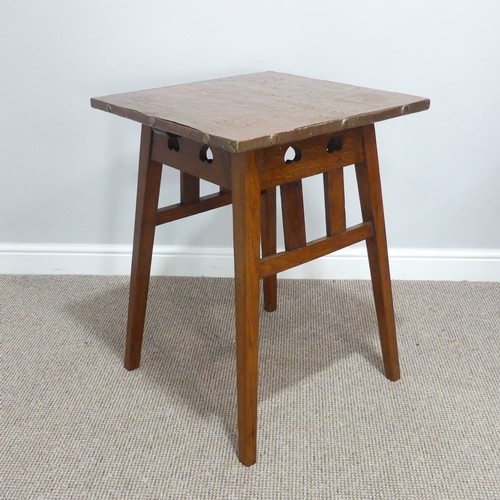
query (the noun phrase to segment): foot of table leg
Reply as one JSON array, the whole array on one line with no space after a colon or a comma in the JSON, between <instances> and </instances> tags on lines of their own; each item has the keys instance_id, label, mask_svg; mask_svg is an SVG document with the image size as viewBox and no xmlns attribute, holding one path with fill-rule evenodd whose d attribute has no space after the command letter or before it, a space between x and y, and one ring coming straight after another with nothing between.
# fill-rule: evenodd
<instances>
[{"instance_id":1,"label":"foot of table leg","mask_svg":"<svg viewBox=\"0 0 500 500\"><path fill-rule=\"evenodd\" d=\"M233 224L235 263L236 352L237 376L238 424L239 458L242 464L249 466L256 462L258 363L259 290L259 276L260 254L259 250L260 234L259 220L260 216L260 197L259 174L253 153L234 155L232 162Z\"/></svg>"},{"instance_id":2,"label":"foot of table leg","mask_svg":"<svg viewBox=\"0 0 500 500\"><path fill-rule=\"evenodd\" d=\"M142 341L147 301L153 245L156 223L156 216L160 187L162 165L150 160L150 149L152 130L149 126L142 126L139 168L133 250L129 302L126 346L124 366L128 370L138 369L140 362Z\"/></svg>"},{"instance_id":3,"label":"foot of table leg","mask_svg":"<svg viewBox=\"0 0 500 500\"><path fill-rule=\"evenodd\" d=\"M261 200L261 224L262 246L262 257L276 254L276 188L273 187L263 193ZM269 312L274 312L277 308L277 275L272 275L263 279L264 309Z\"/></svg>"},{"instance_id":4,"label":"foot of table leg","mask_svg":"<svg viewBox=\"0 0 500 500\"><path fill-rule=\"evenodd\" d=\"M363 139L365 151L365 163L356 165L356 171L362 211L364 221L372 221L374 228L374 236L366 241L371 274L373 291L380 336L385 374L388 379L395 381L400 378L400 371L390 276L381 188L374 126L370 125L363 128Z\"/></svg>"}]
</instances>

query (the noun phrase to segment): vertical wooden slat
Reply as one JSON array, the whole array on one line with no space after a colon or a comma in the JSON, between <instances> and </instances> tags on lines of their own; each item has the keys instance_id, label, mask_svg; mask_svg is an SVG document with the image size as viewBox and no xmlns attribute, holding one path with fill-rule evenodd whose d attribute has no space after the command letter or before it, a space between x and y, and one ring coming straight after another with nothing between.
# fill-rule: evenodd
<instances>
[{"instance_id":1,"label":"vertical wooden slat","mask_svg":"<svg viewBox=\"0 0 500 500\"><path fill-rule=\"evenodd\" d=\"M330 236L344 232L346 228L345 201L343 168L339 168L323 173L326 218L326 235Z\"/></svg>"},{"instance_id":2,"label":"vertical wooden slat","mask_svg":"<svg viewBox=\"0 0 500 500\"><path fill-rule=\"evenodd\" d=\"M233 230L235 261L236 344L238 416L239 459L246 466L252 465L256 459L258 360L259 293L260 275L260 180L255 151L233 155L231 162L233 209Z\"/></svg>"},{"instance_id":3,"label":"vertical wooden slat","mask_svg":"<svg viewBox=\"0 0 500 500\"><path fill-rule=\"evenodd\" d=\"M186 204L193 203L199 201L200 197L200 179L184 172L180 172L180 196L181 204Z\"/></svg>"},{"instance_id":4,"label":"vertical wooden slat","mask_svg":"<svg viewBox=\"0 0 500 500\"><path fill-rule=\"evenodd\" d=\"M276 188L267 189L262 195L261 202L261 225L262 247L262 256L264 257L276 254ZM275 311L277 307L277 275L273 274L263 279L264 309L270 312Z\"/></svg>"},{"instance_id":5,"label":"vertical wooden slat","mask_svg":"<svg viewBox=\"0 0 500 500\"><path fill-rule=\"evenodd\" d=\"M285 246L285 250L294 250L303 246L306 244L306 238L303 197L302 184L301 179L293 182L281 185L280 189L282 210Z\"/></svg>"},{"instance_id":6,"label":"vertical wooden slat","mask_svg":"<svg viewBox=\"0 0 500 500\"><path fill-rule=\"evenodd\" d=\"M362 128L365 157L365 162L355 165L363 219L372 222L374 227L374 235L366 240L374 298L379 329L385 373L388 379L395 381L400 378L400 373L394 314L388 257L384 217L378 159L375 132L373 124Z\"/></svg>"},{"instance_id":7,"label":"vertical wooden slat","mask_svg":"<svg viewBox=\"0 0 500 500\"><path fill-rule=\"evenodd\" d=\"M162 164L150 160L150 154L152 131L150 127L143 125L142 127L139 166L134 237L130 286L125 361L125 368L130 371L139 367L146 309L154 238L156 223L156 216L160 187Z\"/></svg>"}]
</instances>

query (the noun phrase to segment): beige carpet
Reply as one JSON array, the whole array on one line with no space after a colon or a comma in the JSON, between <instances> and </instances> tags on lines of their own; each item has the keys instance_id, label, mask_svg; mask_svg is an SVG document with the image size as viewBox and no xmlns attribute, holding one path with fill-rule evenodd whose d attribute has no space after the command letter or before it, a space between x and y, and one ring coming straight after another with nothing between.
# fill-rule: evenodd
<instances>
[{"instance_id":1,"label":"beige carpet","mask_svg":"<svg viewBox=\"0 0 500 500\"><path fill-rule=\"evenodd\" d=\"M1 391L0 499L64 499L89 498L144 499L250 498L315 499L500 499L500 283L394 282L394 290L403 379L393 384L383 377L369 282L335 281L280 281L279 311L261 316L258 464L248 469L238 463L235 450L236 417L232 282L225 279L153 278L141 369L130 373L122 368L128 285L127 278L93 277L0 277Z\"/></svg>"}]
</instances>

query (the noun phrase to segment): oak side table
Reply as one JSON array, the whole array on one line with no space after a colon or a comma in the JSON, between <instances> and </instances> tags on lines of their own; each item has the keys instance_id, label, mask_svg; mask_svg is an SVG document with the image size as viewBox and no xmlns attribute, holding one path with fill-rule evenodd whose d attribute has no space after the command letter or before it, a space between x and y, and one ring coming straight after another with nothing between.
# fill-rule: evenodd
<instances>
[{"instance_id":1,"label":"oak side table","mask_svg":"<svg viewBox=\"0 0 500 500\"><path fill-rule=\"evenodd\" d=\"M263 279L264 309L273 312L277 306L277 273L361 241L366 240L385 374L388 379L396 382L400 375L374 122L424 110L430 106L429 99L272 72L264 72L214 80L93 98L91 106L139 122L142 126L125 360L125 369L139 368L154 237L156 226L230 204L233 208L238 425L239 459L246 467L256 462L258 361L259 283ZM313 241L306 240L302 179L317 174L323 175L326 218L325 236ZM346 228L343 167L355 164L363 222L353 227ZM163 164L180 170L180 203L158 209L161 174ZM282 210L285 250L276 252L276 189L279 185ZM200 196L200 178L220 186L219 193L207 196Z\"/></svg>"}]
</instances>

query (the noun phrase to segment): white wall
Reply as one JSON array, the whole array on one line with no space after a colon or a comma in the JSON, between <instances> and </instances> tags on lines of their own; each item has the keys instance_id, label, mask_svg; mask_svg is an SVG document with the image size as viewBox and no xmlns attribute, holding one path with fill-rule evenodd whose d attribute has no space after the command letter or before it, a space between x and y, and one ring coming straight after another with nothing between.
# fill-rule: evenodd
<instances>
[{"instance_id":1,"label":"white wall","mask_svg":"<svg viewBox=\"0 0 500 500\"><path fill-rule=\"evenodd\" d=\"M241 2L217 0L211 2L150 0L134 1L1 0L0 7L0 191L0 272L128 272L135 194L140 125L90 108L89 97L257 71L272 70L430 97L432 110L377 125L389 242L395 277L422 279L500 279L500 128L496 121L500 115L500 4L495 0L440 2L425 0L410 3L392 0L374 2L302 0ZM180 274L230 274L231 212L226 208L159 228L156 241L160 255L154 272ZM344 264L334 258L303 269L297 276L329 275L357 277L366 275L366 266L359 267L359 250L344 253ZM305 194L310 237L321 236L324 221L319 182L310 180L311 192ZM164 173L162 201L168 203L177 201L177 172ZM354 180L349 173L347 183L351 221L358 217Z\"/></svg>"}]
</instances>

